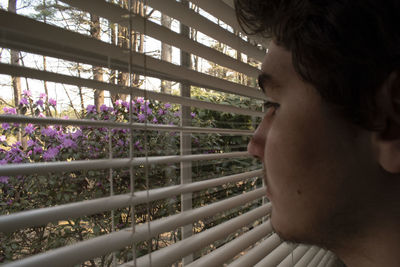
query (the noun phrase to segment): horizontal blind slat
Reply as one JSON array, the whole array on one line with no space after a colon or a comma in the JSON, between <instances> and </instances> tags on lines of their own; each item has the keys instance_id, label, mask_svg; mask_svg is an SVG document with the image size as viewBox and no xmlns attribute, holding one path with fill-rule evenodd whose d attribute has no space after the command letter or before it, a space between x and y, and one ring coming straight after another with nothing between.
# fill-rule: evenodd
<instances>
[{"instance_id":1,"label":"horizontal blind slat","mask_svg":"<svg viewBox=\"0 0 400 267\"><path fill-rule=\"evenodd\" d=\"M317 246L312 246L304 255L295 265L294 267L304 267L308 266L308 265L316 254L317 254L320 248L316 247Z\"/></svg>"},{"instance_id":2,"label":"horizontal blind slat","mask_svg":"<svg viewBox=\"0 0 400 267\"><path fill-rule=\"evenodd\" d=\"M255 132L248 130L239 130L224 128L206 128L198 127L166 125L145 123L126 123L114 122L99 120L75 119L67 119L49 118L35 117L16 115L0 115L0 122L21 123L30 123L42 125L47 125L82 126L105 127L111 127L123 129L145 130L150 131L184 132L185 133L211 133L231 135L253 135Z\"/></svg>"},{"instance_id":3,"label":"horizontal blind slat","mask_svg":"<svg viewBox=\"0 0 400 267\"><path fill-rule=\"evenodd\" d=\"M244 51L250 57L262 62L265 55L265 51L264 51L234 35L234 34L228 31L223 29L219 26L197 13L185 7L181 4L173 0L146 0L147 4L152 7L163 12L164 13L169 16L177 19L187 26L194 28L203 33L235 49L240 51Z\"/></svg>"},{"instance_id":4,"label":"horizontal blind slat","mask_svg":"<svg viewBox=\"0 0 400 267\"><path fill-rule=\"evenodd\" d=\"M282 243L254 266L257 267L275 267L297 247L297 245L285 243Z\"/></svg>"},{"instance_id":5,"label":"horizontal blind slat","mask_svg":"<svg viewBox=\"0 0 400 267\"><path fill-rule=\"evenodd\" d=\"M225 184L231 182L235 182L262 175L262 169L250 172L233 175L187 184L167 187L145 191L136 192L133 196L130 193L79 202L72 203L51 207L21 212L13 214L0 216L0 228L2 232L11 232L22 228L38 226L57 221L75 218L82 216L91 215L102 212L125 207L131 205L136 205L170 197L185 193L193 192L216 186Z\"/></svg>"},{"instance_id":6,"label":"horizontal blind slat","mask_svg":"<svg viewBox=\"0 0 400 267\"><path fill-rule=\"evenodd\" d=\"M151 253L151 262L152 266L169 266L181 258L191 253L204 247L209 244L226 236L238 229L266 215L270 212L271 206L272 205L269 204L259 207L237 217L212 228L171 245ZM143 267L150 266L149 256L143 256L137 260L137 265ZM131 265L131 262L120 266L123 267L127 267Z\"/></svg>"},{"instance_id":7,"label":"horizontal blind slat","mask_svg":"<svg viewBox=\"0 0 400 267\"><path fill-rule=\"evenodd\" d=\"M220 0L191 0L191 2L195 4L210 14L217 18L221 20L230 26L236 31L241 33L241 34L245 35L245 34L239 24L236 17L236 13L233 7L229 5L224 1ZM265 48L266 41L261 38L257 36L247 36L248 39L257 44L264 45ZM242 53L246 53L248 51L245 49L241 49Z\"/></svg>"},{"instance_id":8,"label":"horizontal blind slat","mask_svg":"<svg viewBox=\"0 0 400 267\"><path fill-rule=\"evenodd\" d=\"M321 248L318 252L312 259L308 265L308 267L316 267L321 260L327 252L326 250L322 249Z\"/></svg>"},{"instance_id":9,"label":"horizontal blind slat","mask_svg":"<svg viewBox=\"0 0 400 267\"><path fill-rule=\"evenodd\" d=\"M231 259L236 255L244 250L251 245L255 243L263 237L266 236L272 232L272 227L269 220L257 226L251 230L245 233L226 244L218 248L206 255L200 258L191 264L187 265L189 267L201 267L205 266L210 267L215 267L222 266L227 261Z\"/></svg>"},{"instance_id":10,"label":"horizontal blind slat","mask_svg":"<svg viewBox=\"0 0 400 267\"><path fill-rule=\"evenodd\" d=\"M307 251L311 249L311 247L307 245L301 244L289 254L277 267L293 267L293 264L297 263L304 255Z\"/></svg>"},{"instance_id":11,"label":"horizontal blind slat","mask_svg":"<svg viewBox=\"0 0 400 267\"><path fill-rule=\"evenodd\" d=\"M186 52L196 55L223 66L242 73L252 77L257 77L260 71L256 68L244 63L207 46L199 43L173 31L148 20L145 23L145 19L138 14L134 14L136 15L130 18L131 22L132 30L138 31L154 38L162 42L179 48ZM125 27L130 27L129 21L126 17L128 10L122 8L115 4L105 2L104 0L87 0L83 1L77 0L60 0L72 6L107 19Z\"/></svg>"},{"instance_id":12,"label":"horizontal blind slat","mask_svg":"<svg viewBox=\"0 0 400 267\"><path fill-rule=\"evenodd\" d=\"M260 90L205 74L142 54L115 46L96 39L30 19L19 15L13 14L0 10L0 29L2 37L0 40L0 46L11 48L23 51L31 52L94 65L117 69L123 71L128 72L129 58L132 57L131 71L153 77L187 83L192 85L224 92L231 93L253 98L266 99L265 94Z\"/></svg>"},{"instance_id":13,"label":"horizontal blind slat","mask_svg":"<svg viewBox=\"0 0 400 267\"><path fill-rule=\"evenodd\" d=\"M132 228L128 228L84 241L68 246L56 249L5 265L6 267L27 266L69 266L113 252L138 242L146 240L162 233L176 229L178 227L192 223L196 221L236 207L257 199L264 195L264 189L260 188L244 194L227 199L202 207L177 214L150 222L150 227L145 223L136 226L133 234ZM271 208L268 204L244 214L251 218L250 215L255 214L258 216L263 215Z\"/></svg>"},{"instance_id":14,"label":"horizontal blind slat","mask_svg":"<svg viewBox=\"0 0 400 267\"><path fill-rule=\"evenodd\" d=\"M99 89L108 91L114 93L119 93L123 94L128 92L132 92L134 96L147 97L154 100L171 102L188 106L207 109L244 115L255 116L260 117L265 116L263 112L240 108L228 105L212 103L193 99L185 97L178 96L150 91L134 87L129 87L103 82L82 78L76 77L45 71L33 69L21 66L0 63L0 73L18 77L23 77L47 81L51 82L60 83Z\"/></svg>"},{"instance_id":15,"label":"horizontal blind slat","mask_svg":"<svg viewBox=\"0 0 400 267\"><path fill-rule=\"evenodd\" d=\"M321 260L318 264L317 267L325 267L327 262L328 262L332 255L331 252L327 251L329 252L326 252L324 256L323 256Z\"/></svg>"},{"instance_id":16,"label":"horizontal blind slat","mask_svg":"<svg viewBox=\"0 0 400 267\"><path fill-rule=\"evenodd\" d=\"M81 170L89 170L115 168L128 168L131 166L154 164L162 164L194 161L201 160L209 160L229 158L244 157L249 156L248 152L232 152L230 153L200 154L177 156L165 156L143 157L138 157L131 160L128 158L95 160L79 160L67 162L57 162L35 163L18 163L3 165L0 169L0 176L24 175L25 174L41 173L56 172L54 173Z\"/></svg>"},{"instance_id":17,"label":"horizontal blind slat","mask_svg":"<svg viewBox=\"0 0 400 267\"><path fill-rule=\"evenodd\" d=\"M279 236L275 233L274 233L253 248L244 255L239 258L227 266L232 267L253 266L281 244L282 244L282 241Z\"/></svg>"}]
</instances>

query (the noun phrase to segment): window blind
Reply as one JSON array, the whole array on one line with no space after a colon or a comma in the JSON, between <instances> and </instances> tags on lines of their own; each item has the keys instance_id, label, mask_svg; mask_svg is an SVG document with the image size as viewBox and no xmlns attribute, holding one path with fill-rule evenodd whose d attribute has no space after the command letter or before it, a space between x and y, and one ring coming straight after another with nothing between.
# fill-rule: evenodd
<instances>
[{"instance_id":1,"label":"window blind","mask_svg":"<svg viewBox=\"0 0 400 267\"><path fill-rule=\"evenodd\" d=\"M2 79L23 78L26 84L19 103L7 103L1 116L2 134L0 173L3 199L0 221L2 244L9 243L10 249L2 247L1 260L8 266L212 266L337 266L336 258L330 252L314 247L285 244L273 231L268 218L272 206L264 197L261 164L251 158L246 151L246 145L263 113L262 106L265 95L254 86L265 51L258 39L244 36L233 17L234 9L223 1L127 0L112 1L96 0L79 1L75 0L47 1L31 1L35 11L0 11L0 47L7 52L18 51L25 64L10 64L4 56L0 61ZM38 81L53 84L53 92L67 96L76 116L67 119L60 116L67 109L50 103L49 93L35 102L34 95L39 96ZM157 46L158 42L170 45L180 53L181 62L171 62L146 49ZM76 95L79 88L81 105L98 101L82 94L84 90L98 96L104 90L106 100L102 106L87 105L86 110L76 111L70 95ZM14 148L27 157L20 162L7 156ZM169 16L176 25L169 27L160 24L161 16ZM46 245L30 250L16 244L37 244L41 240ZM78 153L79 147L72 138L78 138L88 151ZM45 101L54 108L36 113ZM36 192L31 189L37 183L43 183L43 191ZM159 90L163 81L168 81L168 91ZM4 85L1 89L5 97L12 88ZM43 65L33 64L35 58L43 58ZM51 151L63 152L64 158L55 156ZM201 64L196 68L186 57ZM69 27L69 21L77 22L78 27ZM36 198L48 200L38 205ZM27 127L33 127L36 132L32 135ZM197 32L204 40L195 40ZM27 255L15 251L31 251ZM57 63L68 67L56 68ZM59 146L51 145L54 138Z\"/></svg>"}]
</instances>

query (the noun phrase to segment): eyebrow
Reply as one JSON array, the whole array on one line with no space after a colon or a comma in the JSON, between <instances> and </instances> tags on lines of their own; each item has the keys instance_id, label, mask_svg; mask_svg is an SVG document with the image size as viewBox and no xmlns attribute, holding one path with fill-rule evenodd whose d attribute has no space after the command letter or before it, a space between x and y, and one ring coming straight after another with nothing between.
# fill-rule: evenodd
<instances>
[{"instance_id":1,"label":"eyebrow","mask_svg":"<svg viewBox=\"0 0 400 267\"><path fill-rule=\"evenodd\" d=\"M275 88L279 87L279 85L276 80L273 76L267 73L261 73L258 77L258 84L264 93L266 92L266 88L272 89Z\"/></svg>"}]
</instances>

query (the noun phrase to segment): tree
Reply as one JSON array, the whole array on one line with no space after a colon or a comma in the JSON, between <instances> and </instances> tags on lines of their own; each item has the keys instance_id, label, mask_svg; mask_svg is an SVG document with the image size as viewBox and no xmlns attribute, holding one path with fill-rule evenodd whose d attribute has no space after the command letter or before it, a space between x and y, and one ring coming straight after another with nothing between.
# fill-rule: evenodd
<instances>
[{"instance_id":1,"label":"tree","mask_svg":"<svg viewBox=\"0 0 400 267\"><path fill-rule=\"evenodd\" d=\"M100 20L99 16L93 15L91 13L90 18L90 33L92 37L96 39L101 40L101 29ZM94 103L95 105L99 110L100 106L104 104L104 90L96 89L94 91ZM103 81L103 70L102 68L97 66L93 66L92 69L93 75L93 79L97 81Z\"/></svg>"},{"instance_id":2,"label":"tree","mask_svg":"<svg viewBox=\"0 0 400 267\"><path fill-rule=\"evenodd\" d=\"M14 95L14 106L16 107L19 105L21 93L21 86L20 77L18 77L12 76L12 84ZM12 50L10 51L11 57L11 64L14 65L20 65L20 58L19 56L20 52L16 50ZM17 0L9 0L8 3L8 11L12 13L16 13Z\"/></svg>"},{"instance_id":3,"label":"tree","mask_svg":"<svg viewBox=\"0 0 400 267\"><path fill-rule=\"evenodd\" d=\"M161 59L168 62L172 62L172 47L166 43L162 42L161 49ZM163 13L161 16L161 25L169 29L171 28L172 19ZM166 80L162 80L161 83L161 92L166 93L171 93L171 82Z\"/></svg>"}]
</instances>

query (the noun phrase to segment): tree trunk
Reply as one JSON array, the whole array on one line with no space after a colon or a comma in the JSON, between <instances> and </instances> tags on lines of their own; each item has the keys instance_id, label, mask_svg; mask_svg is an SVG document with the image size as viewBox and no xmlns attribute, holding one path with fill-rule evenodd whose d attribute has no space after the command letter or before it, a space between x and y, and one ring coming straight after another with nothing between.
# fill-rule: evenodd
<instances>
[{"instance_id":1,"label":"tree trunk","mask_svg":"<svg viewBox=\"0 0 400 267\"><path fill-rule=\"evenodd\" d=\"M165 61L170 62L172 61L172 47L169 45L163 42L161 48L161 59ZM161 92L170 94L171 92L171 83L170 81L162 80L161 83ZM166 15L162 14L161 19L161 25L169 29L171 28L172 19Z\"/></svg>"},{"instance_id":2,"label":"tree trunk","mask_svg":"<svg viewBox=\"0 0 400 267\"><path fill-rule=\"evenodd\" d=\"M16 77L12 76L12 83L14 94L14 104L16 108L19 104L21 93L21 84L20 77ZM19 51L13 50L10 51L11 57L11 64L14 65L20 65ZM9 0L8 3L8 11L12 13L16 13L16 10L17 0Z\"/></svg>"},{"instance_id":3,"label":"tree trunk","mask_svg":"<svg viewBox=\"0 0 400 267\"><path fill-rule=\"evenodd\" d=\"M101 34L100 36L101 30L100 25L100 21L99 17L95 15L91 15L90 17L91 21L90 30L91 36L99 40L101 39ZM94 95L94 104L99 112L100 106L104 104L104 90L96 89L95 88ZM103 81L103 71L101 67L93 66L92 71L93 73L93 77L95 81Z\"/></svg>"}]
</instances>

